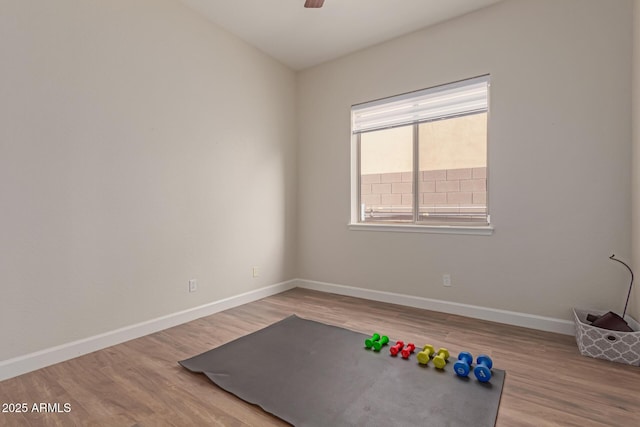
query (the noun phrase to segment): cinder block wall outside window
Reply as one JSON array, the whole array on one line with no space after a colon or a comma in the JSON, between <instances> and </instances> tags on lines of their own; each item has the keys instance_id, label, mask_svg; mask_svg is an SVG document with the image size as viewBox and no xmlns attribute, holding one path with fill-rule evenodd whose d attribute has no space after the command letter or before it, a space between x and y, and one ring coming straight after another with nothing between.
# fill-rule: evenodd
<instances>
[{"instance_id":1,"label":"cinder block wall outside window","mask_svg":"<svg viewBox=\"0 0 640 427\"><path fill-rule=\"evenodd\" d=\"M478 168L446 169L439 170L419 171L419 177L418 200L422 211L431 212L436 212L441 209L450 212L457 212L461 206L465 207L464 212L474 212L473 207L477 206L479 214L486 211L486 166ZM412 172L396 172L394 173L366 174L361 176L361 201L368 207L375 208L388 208L400 206L411 206L413 198L412 191Z\"/></svg>"}]
</instances>

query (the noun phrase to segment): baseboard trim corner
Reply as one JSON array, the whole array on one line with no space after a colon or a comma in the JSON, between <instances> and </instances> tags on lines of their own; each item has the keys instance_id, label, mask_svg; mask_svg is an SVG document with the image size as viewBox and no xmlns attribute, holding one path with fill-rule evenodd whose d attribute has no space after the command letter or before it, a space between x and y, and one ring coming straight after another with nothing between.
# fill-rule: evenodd
<instances>
[{"instance_id":1,"label":"baseboard trim corner","mask_svg":"<svg viewBox=\"0 0 640 427\"><path fill-rule=\"evenodd\" d=\"M289 280L280 283L268 286L167 315L97 335L5 360L0 362L0 381L8 379L39 369L134 339L210 315L295 288L298 280Z\"/></svg>"},{"instance_id":2,"label":"baseboard trim corner","mask_svg":"<svg viewBox=\"0 0 640 427\"><path fill-rule=\"evenodd\" d=\"M297 287L341 295L355 297L364 299L401 305L463 316L533 329L569 335L575 335L575 327L572 321L523 313L452 302L402 294L368 289L336 284L302 279L295 280Z\"/></svg>"}]
</instances>

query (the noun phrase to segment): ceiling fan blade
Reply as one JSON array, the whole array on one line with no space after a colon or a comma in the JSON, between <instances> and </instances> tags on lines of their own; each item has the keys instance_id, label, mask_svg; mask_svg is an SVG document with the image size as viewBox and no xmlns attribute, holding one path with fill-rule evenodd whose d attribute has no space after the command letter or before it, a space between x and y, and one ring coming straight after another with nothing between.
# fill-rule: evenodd
<instances>
[{"instance_id":1,"label":"ceiling fan blade","mask_svg":"<svg viewBox=\"0 0 640 427\"><path fill-rule=\"evenodd\" d=\"M324 0L306 0L304 6L306 8L319 8L323 6Z\"/></svg>"}]
</instances>

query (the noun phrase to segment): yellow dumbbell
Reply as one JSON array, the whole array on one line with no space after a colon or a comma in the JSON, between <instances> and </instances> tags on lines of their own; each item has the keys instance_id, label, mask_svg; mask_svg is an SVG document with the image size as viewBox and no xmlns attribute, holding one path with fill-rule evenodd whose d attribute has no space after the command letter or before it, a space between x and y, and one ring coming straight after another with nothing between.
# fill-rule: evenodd
<instances>
[{"instance_id":1,"label":"yellow dumbbell","mask_svg":"<svg viewBox=\"0 0 640 427\"><path fill-rule=\"evenodd\" d=\"M447 361L449 357L449 353L447 349L445 348L440 348L436 356L434 356L433 360L435 367L439 369L443 369L446 365Z\"/></svg>"},{"instance_id":2,"label":"yellow dumbbell","mask_svg":"<svg viewBox=\"0 0 640 427\"><path fill-rule=\"evenodd\" d=\"M429 362L431 357L435 352L434 347L431 345L425 345L422 351L420 351L417 355L417 359L420 364L422 364L427 365Z\"/></svg>"}]
</instances>

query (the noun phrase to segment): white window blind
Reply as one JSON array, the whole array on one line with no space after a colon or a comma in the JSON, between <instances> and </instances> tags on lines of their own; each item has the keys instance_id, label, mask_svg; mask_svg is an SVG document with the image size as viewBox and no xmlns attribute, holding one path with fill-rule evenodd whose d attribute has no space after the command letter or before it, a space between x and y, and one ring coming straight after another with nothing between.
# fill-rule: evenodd
<instances>
[{"instance_id":1,"label":"white window blind","mask_svg":"<svg viewBox=\"0 0 640 427\"><path fill-rule=\"evenodd\" d=\"M418 91L352 106L352 130L354 134L370 131L441 119L487 111L488 105L488 93L489 75L475 78Z\"/></svg>"}]
</instances>

